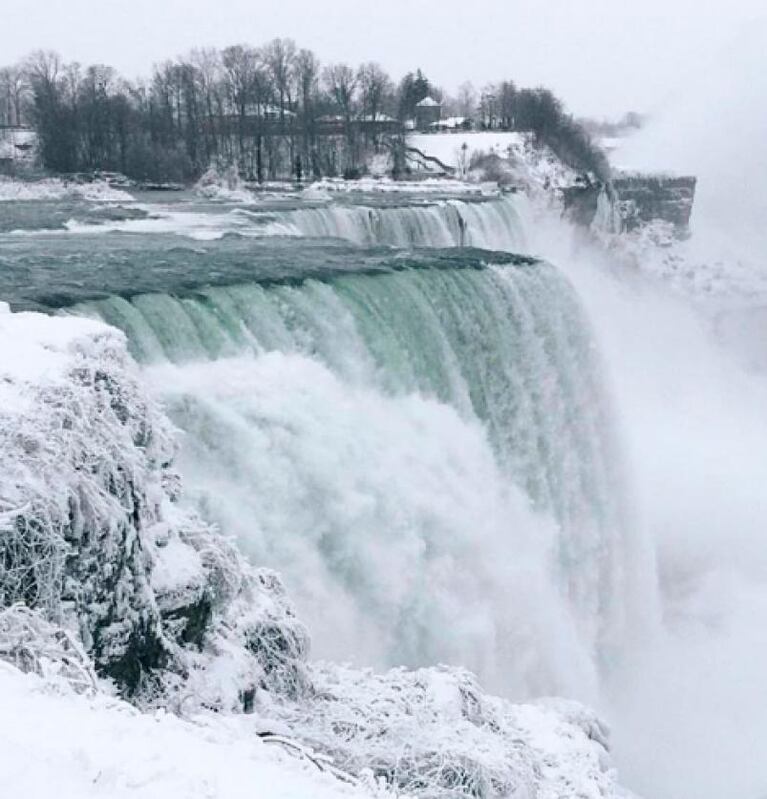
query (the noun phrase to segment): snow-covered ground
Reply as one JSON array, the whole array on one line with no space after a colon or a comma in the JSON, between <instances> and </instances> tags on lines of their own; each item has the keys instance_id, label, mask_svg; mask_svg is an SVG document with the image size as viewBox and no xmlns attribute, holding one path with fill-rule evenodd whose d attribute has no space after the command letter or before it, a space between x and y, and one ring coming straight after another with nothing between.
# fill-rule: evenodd
<instances>
[{"instance_id":1,"label":"snow-covered ground","mask_svg":"<svg viewBox=\"0 0 767 799\"><path fill-rule=\"evenodd\" d=\"M413 134L408 136L407 143L427 156L436 158L446 165L455 169L458 177L475 181L482 180L488 164L487 158L482 159L484 164L476 165L483 156L497 159L497 166L485 179L498 180L521 189L550 203L555 197L556 190L574 185L578 174L561 162L548 147L534 147L532 135L527 133L495 131L469 131L460 133L438 134Z\"/></svg>"},{"instance_id":2,"label":"snow-covered ground","mask_svg":"<svg viewBox=\"0 0 767 799\"><path fill-rule=\"evenodd\" d=\"M519 152L526 146L527 137L524 133L497 131L467 131L465 132L430 134L410 134L407 138L407 143L429 156L437 158L448 166L459 168L465 153L469 160L474 153L493 153L505 158L510 151Z\"/></svg>"},{"instance_id":3,"label":"snow-covered ground","mask_svg":"<svg viewBox=\"0 0 767 799\"><path fill-rule=\"evenodd\" d=\"M164 712L142 713L124 702L104 694L77 695L59 681L46 681L35 675L23 673L0 661L0 768L3 796L30 799L105 799L251 799L256 796L277 799L383 799L395 795L370 776L343 782L300 753L305 750L263 741L252 731L252 721L245 717L200 716L189 721Z\"/></svg>"},{"instance_id":4,"label":"snow-covered ground","mask_svg":"<svg viewBox=\"0 0 767 799\"><path fill-rule=\"evenodd\" d=\"M96 181L88 183L75 183L55 178L50 178L34 181L21 181L0 177L0 202L11 202L53 200L72 198L98 202L133 202L133 197L126 192L111 187L104 181Z\"/></svg>"}]
</instances>

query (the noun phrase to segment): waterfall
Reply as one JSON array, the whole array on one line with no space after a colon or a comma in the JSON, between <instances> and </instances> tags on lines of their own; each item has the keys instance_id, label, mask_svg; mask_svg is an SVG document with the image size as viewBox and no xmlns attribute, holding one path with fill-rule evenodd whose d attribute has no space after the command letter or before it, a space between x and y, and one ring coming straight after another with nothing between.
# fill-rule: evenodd
<instances>
[{"instance_id":1,"label":"waterfall","mask_svg":"<svg viewBox=\"0 0 767 799\"><path fill-rule=\"evenodd\" d=\"M363 246L384 245L399 247L451 247L468 246L494 250L525 251L526 244L521 216L524 199L513 194L502 198L482 201L444 200L421 205L389 206L380 207L338 204L268 213L237 208L235 214L274 229L290 234L316 238L342 238ZM276 223L272 228L268 223Z\"/></svg>"},{"instance_id":2,"label":"waterfall","mask_svg":"<svg viewBox=\"0 0 767 799\"><path fill-rule=\"evenodd\" d=\"M446 267L424 256L393 272L337 274L326 278L202 288L189 295L159 293L104 299L79 308L122 329L185 437L180 464L190 498L238 539L255 560L280 570L315 636L317 654L380 664L458 663L476 670L489 685L516 694L553 691L592 696L598 667L620 622L624 578L620 489L616 480L611 426L589 329L570 285L554 267L537 261L491 266L465 256L466 265Z\"/></svg>"}]
</instances>

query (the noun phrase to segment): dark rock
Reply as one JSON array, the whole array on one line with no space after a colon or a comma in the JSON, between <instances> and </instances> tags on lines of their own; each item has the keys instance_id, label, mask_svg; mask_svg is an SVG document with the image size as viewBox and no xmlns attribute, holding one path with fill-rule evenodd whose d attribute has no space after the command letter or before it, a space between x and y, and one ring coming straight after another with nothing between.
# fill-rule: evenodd
<instances>
[{"instance_id":1,"label":"dark rock","mask_svg":"<svg viewBox=\"0 0 767 799\"><path fill-rule=\"evenodd\" d=\"M566 216L580 226L590 227L596 218L600 194L604 193L617 210L620 223L620 232L629 232L658 219L672 224L678 237L687 235L694 202L697 178L689 176L675 176L625 173L617 175L609 185L598 182L580 181L575 185L562 190Z\"/></svg>"},{"instance_id":2,"label":"dark rock","mask_svg":"<svg viewBox=\"0 0 767 799\"><path fill-rule=\"evenodd\" d=\"M658 220L666 221L674 225L677 234L684 234L688 230L694 202L697 178L690 176L683 176L632 174L619 174L613 180L619 211L623 224L623 229L630 232L643 224Z\"/></svg>"}]
</instances>

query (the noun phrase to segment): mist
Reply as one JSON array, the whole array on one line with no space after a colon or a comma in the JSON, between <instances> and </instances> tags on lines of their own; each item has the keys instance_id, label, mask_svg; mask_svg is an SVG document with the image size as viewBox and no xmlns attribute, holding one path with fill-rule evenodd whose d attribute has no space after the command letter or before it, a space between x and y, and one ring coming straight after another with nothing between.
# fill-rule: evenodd
<instances>
[{"instance_id":1,"label":"mist","mask_svg":"<svg viewBox=\"0 0 767 799\"><path fill-rule=\"evenodd\" d=\"M663 168L699 177L691 239L682 246L694 265L715 263L738 284L737 298L690 299L641 278L614 277L620 267L609 258L581 245L571 257L569 272L596 328L619 414L629 469L637 534L654 550L660 618L654 633L634 641L610 681L607 699L619 766L628 784L640 794L661 799L735 796L756 799L767 792L767 763L765 757L767 690L767 549L764 544L767 527L767 379L763 367L767 346L767 325L760 309L765 297L750 289L765 271L767 196L767 113L763 101L767 84L763 64L764 27L742 33L692 84L688 82L618 154L620 164L630 168ZM562 250L551 255L561 263L569 256Z\"/></svg>"}]
</instances>

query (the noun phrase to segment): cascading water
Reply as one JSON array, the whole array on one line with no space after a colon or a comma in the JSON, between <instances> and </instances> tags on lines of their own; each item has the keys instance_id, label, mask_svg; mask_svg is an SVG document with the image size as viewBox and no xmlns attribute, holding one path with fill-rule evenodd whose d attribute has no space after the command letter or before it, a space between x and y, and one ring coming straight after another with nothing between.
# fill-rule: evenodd
<instances>
[{"instance_id":1,"label":"cascading water","mask_svg":"<svg viewBox=\"0 0 767 799\"><path fill-rule=\"evenodd\" d=\"M397 271L208 288L185 297L158 293L95 301L79 308L122 328L186 437L180 463L189 495L224 529L234 533L257 561L279 568L314 634L316 654L383 664L457 663L475 669L491 687L516 695L547 692L594 697L599 663L609 656L621 626L625 573L625 530L610 422L588 326L569 285L553 267L539 261L490 266L467 254L463 264L446 267L424 254ZM486 202L471 208L495 220L498 209Z\"/></svg>"},{"instance_id":2,"label":"cascading water","mask_svg":"<svg viewBox=\"0 0 767 799\"><path fill-rule=\"evenodd\" d=\"M412 204L400 207L346 206L338 204L280 212L272 215L240 209L235 213L257 221L269 221L284 233L317 238L341 238L362 246L383 245L398 247L475 247L498 250L526 251L525 239L521 213L525 200L520 196L511 195L501 199L471 202L448 200L418 206Z\"/></svg>"}]
</instances>

